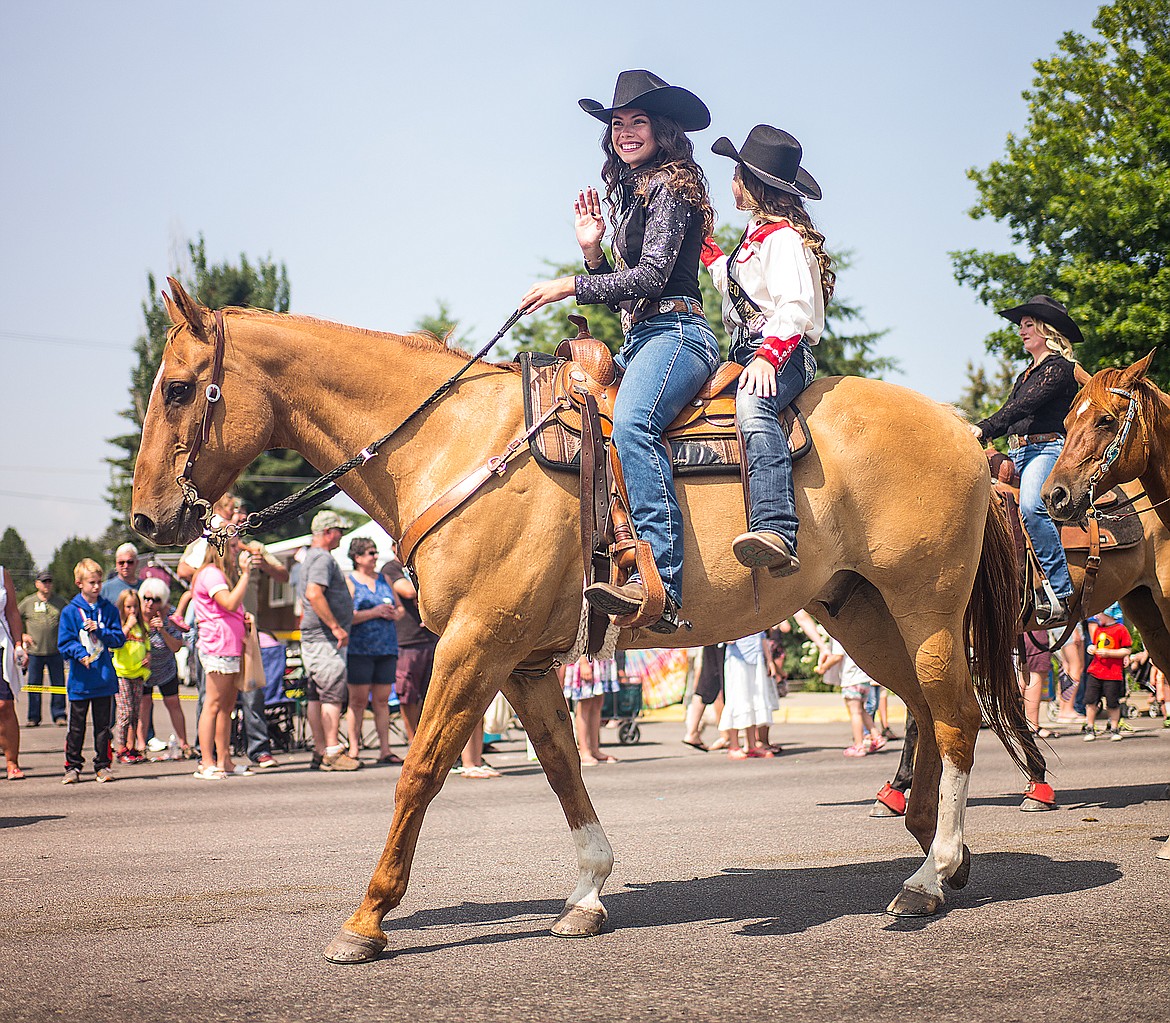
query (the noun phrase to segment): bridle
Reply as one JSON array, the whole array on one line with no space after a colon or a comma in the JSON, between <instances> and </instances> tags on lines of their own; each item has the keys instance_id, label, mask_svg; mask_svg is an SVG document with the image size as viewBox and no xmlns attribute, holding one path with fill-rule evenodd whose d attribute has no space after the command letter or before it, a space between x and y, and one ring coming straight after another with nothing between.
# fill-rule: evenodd
<instances>
[{"instance_id":1,"label":"bridle","mask_svg":"<svg viewBox=\"0 0 1170 1023\"><path fill-rule=\"evenodd\" d=\"M1142 422L1144 434L1144 424L1142 420L1139 397L1136 389L1109 388L1108 392L1128 399L1128 406L1115 436L1106 448L1101 460L1088 481L1088 488L1090 500L1090 514L1095 514L1096 486L1120 456L1135 418Z\"/></svg>"},{"instance_id":2,"label":"bridle","mask_svg":"<svg viewBox=\"0 0 1170 1023\"><path fill-rule=\"evenodd\" d=\"M199 496L197 489L191 478L195 462L204 444L208 441L215 407L222 399L222 381L226 334L222 310L214 310L214 321L212 378L204 392L205 403L201 423L192 443L183 469L176 482L183 494L183 506L196 512L206 535L211 531L212 504ZM225 532L224 541L235 532ZM217 547L222 554L223 546L218 542Z\"/></svg>"},{"instance_id":3,"label":"bridle","mask_svg":"<svg viewBox=\"0 0 1170 1023\"><path fill-rule=\"evenodd\" d=\"M214 309L214 322L212 380L204 390L205 404L199 429L193 441L183 471L175 480L183 495L182 506L195 512L202 527L202 534L222 554L229 539L238 536L254 535L300 516L335 496L341 490L333 481L373 459L381 446L438 400L509 331L521 317L523 310L516 309L496 334L457 371L395 427L354 456L314 480L293 494L261 510L249 513L242 523L222 522L213 524L212 504L200 496L191 478L196 458L209 438L212 418L216 406L222 402L222 383L226 334L223 311Z\"/></svg>"}]
</instances>

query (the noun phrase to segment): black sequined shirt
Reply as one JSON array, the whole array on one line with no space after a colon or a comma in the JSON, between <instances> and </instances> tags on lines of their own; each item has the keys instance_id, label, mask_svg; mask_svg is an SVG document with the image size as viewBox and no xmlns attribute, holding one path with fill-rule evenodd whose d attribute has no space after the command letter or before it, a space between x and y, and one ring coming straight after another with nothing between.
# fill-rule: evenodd
<instances>
[{"instance_id":1,"label":"black sequined shirt","mask_svg":"<svg viewBox=\"0 0 1170 1023\"><path fill-rule=\"evenodd\" d=\"M1066 433L1063 422L1079 389L1074 375L1074 364L1062 356L1054 354L1048 356L1037 365L1029 367L1017 377L1009 397L1000 410L977 424L981 428L983 441L1010 434Z\"/></svg>"},{"instance_id":2,"label":"black sequined shirt","mask_svg":"<svg viewBox=\"0 0 1170 1023\"><path fill-rule=\"evenodd\" d=\"M703 240L702 219L699 211L666 185L663 174L652 177L646 186L646 197L636 194L639 180L637 172L624 176L618 192L618 217L613 241L614 265L604 255L601 265L575 277L576 299L579 305L602 304L635 316L646 305L660 297L686 297L701 301L698 277L699 256Z\"/></svg>"}]
</instances>

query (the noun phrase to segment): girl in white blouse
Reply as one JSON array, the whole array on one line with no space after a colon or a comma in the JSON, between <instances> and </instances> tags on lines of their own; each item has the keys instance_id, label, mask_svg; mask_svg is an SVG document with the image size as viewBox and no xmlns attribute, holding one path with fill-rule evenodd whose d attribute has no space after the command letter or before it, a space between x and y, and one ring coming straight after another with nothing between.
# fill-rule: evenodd
<instances>
[{"instance_id":1,"label":"girl in white blouse","mask_svg":"<svg viewBox=\"0 0 1170 1023\"><path fill-rule=\"evenodd\" d=\"M745 442L751 506L747 532L736 538L732 548L739 562L749 567L767 567L773 575L790 575L799 569L796 548L797 529L790 453L779 415L814 379L817 364L810 348L817 344L824 328L825 308L836 284L831 259L824 249L824 236L816 230L805 209L804 199L820 199L821 191L814 179L800 165L802 150L796 138L769 125L757 125L738 151L725 136L712 145L712 151L737 161L731 188L738 208L751 213L744 237L728 257L708 238L701 257L723 297L723 319L731 337L730 360L744 366L736 398L737 418Z\"/></svg>"}]
</instances>

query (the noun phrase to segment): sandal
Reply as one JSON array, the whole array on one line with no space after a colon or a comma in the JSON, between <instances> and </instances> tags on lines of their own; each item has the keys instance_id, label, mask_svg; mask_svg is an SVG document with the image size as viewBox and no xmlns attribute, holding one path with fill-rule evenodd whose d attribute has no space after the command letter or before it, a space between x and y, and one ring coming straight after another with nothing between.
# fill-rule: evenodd
<instances>
[{"instance_id":1,"label":"sandal","mask_svg":"<svg viewBox=\"0 0 1170 1023\"><path fill-rule=\"evenodd\" d=\"M7 778L9 781L24 780L26 775L18 765L7 765Z\"/></svg>"},{"instance_id":2,"label":"sandal","mask_svg":"<svg viewBox=\"0 0 1170 1023\"><path fill-rule=\"evenodd\" d=\"M741 748L728 749L728 758L734 760L743 760L749 758L750 754Z\"/></svg>"},{"instance_id":3,"label":"sandal","mask_svg":"<svg viewBox=\"0 0 1170 1023\"><path fill-rule=\"evenodd\" d=\"M462 777L474 779L489 779L499 777L499 773L485 767L464 767L460 772Z\"/></svg>"},{"instance_id":4,"label":"sandal","mask_svg":"<svg viewBox=\"0 0 1170 1023\"><path fill-rule=\"evenodd\" d=\"M379 758L377 764L396 765L400 765L404 764L404 759L392 752L391 752Z\"/></svg>"},{"instance_id":5,"label":"sandal","mask_svg":"<svg viewBox=\"0 0 1170 1023\"><path fill-rule=\"evenodd\" d=\"M208 766L201 765L193 774L193 777L199 780L223 780L226 776L219 767L214 765Z\"/></svg>"}]
</instances>

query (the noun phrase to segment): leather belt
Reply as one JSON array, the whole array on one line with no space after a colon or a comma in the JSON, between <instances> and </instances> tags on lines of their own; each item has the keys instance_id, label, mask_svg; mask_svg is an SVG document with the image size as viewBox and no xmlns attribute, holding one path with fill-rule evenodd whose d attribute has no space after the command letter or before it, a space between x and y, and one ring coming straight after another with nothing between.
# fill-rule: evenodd
<instances>
[{"instance_id":1,"label":"leather belt","mask_svg":"<svg viewBox=\"0 0 1170 1023\"><path fill-rule=\"evenodd\" d=\"M1021 435L1012 434L1007 437L1009 450L1017 450L1030 444L1041 444L1064 439L1064 434L1055 432L1041 434Z\"/></svg>"},{"instance_id":2,"label":"leather belt","mask_svg":"<svg viewBox=\"0 0 1170 1023\"><path fill-rule=\"evenodd\" d=\"M648 301L645 308L632 317L631 325L657 315L672 313L689 313L701 316L705 315L701 302L684 297Z\"/></svg>"}]
</instances>

